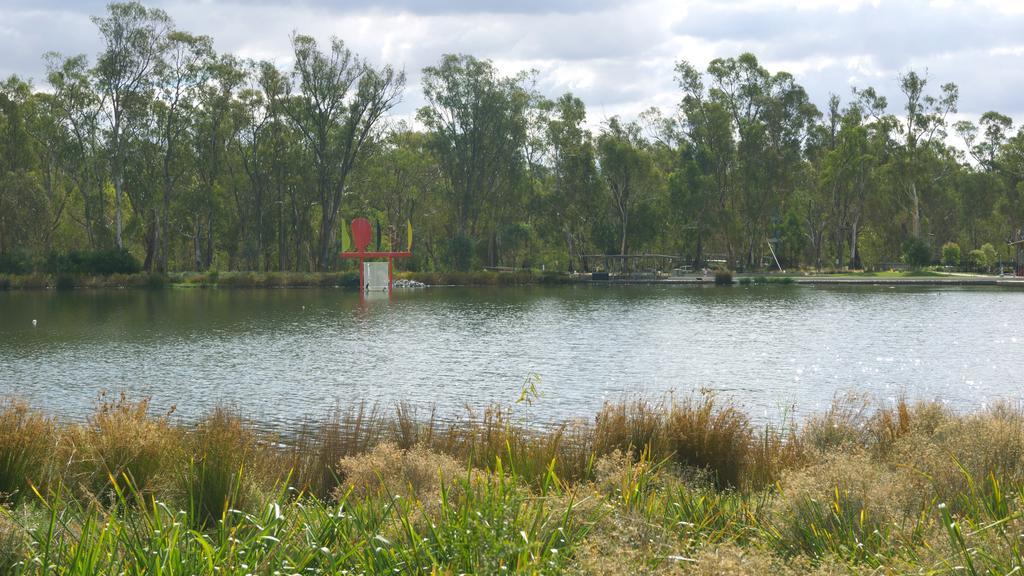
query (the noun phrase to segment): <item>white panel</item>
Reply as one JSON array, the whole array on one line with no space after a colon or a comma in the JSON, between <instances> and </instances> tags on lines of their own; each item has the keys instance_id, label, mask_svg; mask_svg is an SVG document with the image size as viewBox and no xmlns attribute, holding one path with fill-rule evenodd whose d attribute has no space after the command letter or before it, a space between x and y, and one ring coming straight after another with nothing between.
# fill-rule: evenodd
<instances>
[{"instance_id":1,"label":"white panel","mask_svg":"<svg viewBox=\"0 0 1024 576\"><path fill-rule=\"evenodd\" d=\"M372 291L385 291L389 288L388 284L389 278L387 262L364 262L364 281L366 284L363 290Z\"/></svg>"}]
</instances>

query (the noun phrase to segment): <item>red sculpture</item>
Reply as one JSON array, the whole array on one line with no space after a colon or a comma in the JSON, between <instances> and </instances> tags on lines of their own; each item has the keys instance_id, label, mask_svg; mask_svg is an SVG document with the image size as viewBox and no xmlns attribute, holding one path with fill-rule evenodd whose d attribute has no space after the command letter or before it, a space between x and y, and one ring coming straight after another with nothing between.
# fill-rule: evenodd
<instances>
[{"instance_id":1,"label":"red sculpture","mask_svg":"<svg viewBox=\"0 0 1024 576\"><path fill-rule=\"evenodd\" d=\"M409 251L366 251L366 247L370 245L373 233L371 223L365 218L355 218L351 224L352 239L356 251L344 252L340 253L340 257L358 259L359 263L360 285L360 293L365 292L366 288L363 263L365 259L378 258L386 258L388 262L388 293L392 291L393 277L393 267L392 263L394 258L411 256L411 225L409 229Z\"/></svg>"}]
</instances>

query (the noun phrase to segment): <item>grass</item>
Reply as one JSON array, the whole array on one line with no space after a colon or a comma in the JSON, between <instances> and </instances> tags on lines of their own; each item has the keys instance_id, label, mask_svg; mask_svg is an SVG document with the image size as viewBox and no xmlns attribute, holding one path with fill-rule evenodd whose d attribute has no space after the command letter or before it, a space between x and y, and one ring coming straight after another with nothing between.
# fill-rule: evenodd
<instances>
[{"instance_id":1,"label":"grass","mask_svg":"<svg viewBox=\"0 0 1024 576\"><path fill-rule=\"evenodd\" d=\"M94 414L83 422L59 422L13 400L0 407L0 574L381 574L385 573L664 574L1004 574L1022 571L1024 520L1024 412L1017 406L1001 405L973 414L955 414L937 404L899 402L883 409L853 398L837 401L830 411L784 427L756 427L742 411L703 393L686 399L606 405L592 420L542 428L525 426L513 408L502 407L448 422L402 405L390 411L359 406L280 438L261 431L239 415L218 408L196 423L177 422L168 414L152 414L147 402L101 398Z\"/></svg>"},{"instance_id":2,"label":"grass","mask_svg":"<svg viewBox=\"0 0 1024 576\"><path fill-rule=\"evenodd\" d=\"M832 274L827 274L827 276L846 277L852 277L857 278L861 277L880 278L907 278L930 277L948 277L952 275L946 273L928 270L913 270L905 271L889 270L887 271L862 271L858 272L852 271L843 271Z\"/></svg>"}]
</instances>

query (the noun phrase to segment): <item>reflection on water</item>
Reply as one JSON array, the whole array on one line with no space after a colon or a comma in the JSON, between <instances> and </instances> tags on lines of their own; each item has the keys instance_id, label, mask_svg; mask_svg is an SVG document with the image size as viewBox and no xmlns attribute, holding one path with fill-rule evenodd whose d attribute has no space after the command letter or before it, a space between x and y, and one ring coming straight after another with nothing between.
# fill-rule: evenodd
<instances>
[{"instance_id":1,"label":"reflection on water","mask_svg":"<svg viewBox=\"0 0 1024 576\"><path fill-rule=\"evenodd\" d=\"M735 400L754 416L773 418L795 406L800 413L821 410L838 394L858 391L886 402L900 395L946 401L959 408L978 407L999 398L1018 399L1024 366L1023 292L994 289L843 287L734 287L563 287L480 289L440 288L397 293L393 298L360 302L356 295L338 290L255 290L79 291L69 294L34 292L0 293L0 394L14 394L54 413L77 419L90 410L100 389L125 390L133 398L151 396L156 407L176 406L185 417L195 417L216 404L234 406L272 425L320 417L331 408L360 402L436 404L442 413L455 414L466 408L515 400L526 377L538 373L542 398L527 410L532 418L590 417L604 401L709 388Z\"/></svg>"}]
</instances>

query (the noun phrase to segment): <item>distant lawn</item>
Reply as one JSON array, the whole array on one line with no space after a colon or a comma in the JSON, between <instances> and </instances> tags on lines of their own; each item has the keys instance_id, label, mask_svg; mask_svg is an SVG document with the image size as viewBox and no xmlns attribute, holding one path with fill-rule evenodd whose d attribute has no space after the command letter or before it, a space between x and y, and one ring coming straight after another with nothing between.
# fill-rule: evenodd
<instances>
[{"instance_id":1,"label":"distant lawn","mask_svg":"<svg viewBox=\"0 0 1024 576\"><path fill-rule=\"evenodd\" d=\"M881 277L892 277L896 278L903 277L945 277L950 275L948 273L920 270L922 271L887 271L854 273L849 275L854 276Z\"/></svg>"}]
</instances>

